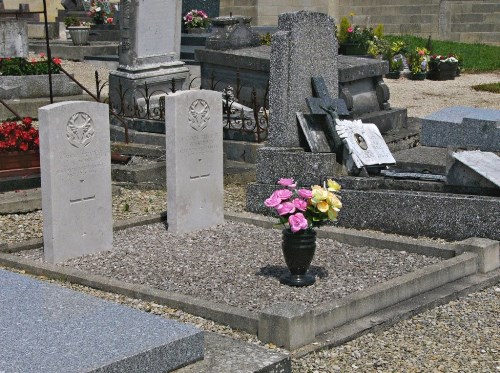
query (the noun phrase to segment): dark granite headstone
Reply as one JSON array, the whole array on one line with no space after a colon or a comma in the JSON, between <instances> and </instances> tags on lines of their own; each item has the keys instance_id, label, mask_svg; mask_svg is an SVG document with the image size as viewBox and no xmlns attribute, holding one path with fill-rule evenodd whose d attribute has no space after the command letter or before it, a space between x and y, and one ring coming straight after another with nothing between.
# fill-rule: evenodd
<instances>
[{"instance_id":1,"label":"dark granite headstone","mask_svg":"<svg viewBox=\"0 0 500 373\"><path fill-rule=\"evenodd\" d=\"M297 111L297 118L311 152L316 153L330 153L332 150L331 139L327 138L324 128L325 117L324 115L306 114Z\"/></svg>"}]
</instances>

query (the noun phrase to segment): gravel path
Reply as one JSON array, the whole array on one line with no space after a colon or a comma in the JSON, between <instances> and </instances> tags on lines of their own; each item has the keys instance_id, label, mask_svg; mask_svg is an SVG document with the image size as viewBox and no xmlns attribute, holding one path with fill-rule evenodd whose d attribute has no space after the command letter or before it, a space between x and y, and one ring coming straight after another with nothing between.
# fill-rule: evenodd
<instances>
[{"instance_id":1,"label":"gravel path","mask_svg":"<svg viewBox=\"0 0 500 373\"><path fill-rule=\"evenodd\" d=\"M101 275L134 283L144 284L168 291L173 291L245 308L251 311L258 311L277 302L294 301L314 307L324 302L343 297L358 290L365 289L373 285L415 270L420 267L439 262L439 258L365 247L355 247L328 239L318 239L316 252L310 271L317 276L317 282L309 288L294 288L280 284L278 278L287 271L282 258L280 231L261 228L246 224L227 221L224 225L188 234L175 235L167 232L163 224L135 227L114 233L114 250L68 260L64 265ZM42 250L18 253L24 257L41 259Z\"/></svg>"}]
</instances>

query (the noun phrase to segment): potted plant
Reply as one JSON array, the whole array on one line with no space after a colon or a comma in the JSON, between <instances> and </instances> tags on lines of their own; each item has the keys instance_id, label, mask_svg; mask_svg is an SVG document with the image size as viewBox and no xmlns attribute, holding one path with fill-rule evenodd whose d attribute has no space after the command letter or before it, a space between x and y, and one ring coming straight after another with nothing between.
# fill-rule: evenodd
<instances>
[{"instance_id":1,"label":"potted plant","mask_svg":"<svg viewBox=\"0 0 500 373\"><path fill-rule=\"evenodd\" d=\"M0 75L5 77L10 76L40 75L48 74L49 66L47 57L44 53L40 53L37 57L33 57L28 60L23 58L17 57L2 59L0 57ZM50 66L50 70L52 74L59 74L62 61L58 58L52 58L53 63Z\"/></svg>"},{"instance_id":2,"label":"potted plant","mask_svg":"<svg viewBox=\"0 0 500 373\"><path fill-rule=\"evenodd\" d=\"M432 55L429 59L429 70L427 74L427 78L433 80L454 80L457 74L458 64L458 60L455 55L449 54L448 56L436 55Z\"/></svg>"},{"instance_id":3,"label":"potted plant","mask_svg":"<svg viewBox=\"0 0 500 373\"><path fill-rule=\"evenodd\" d=\"M207 14L202 10L194 9L186 13L187 14L183 18L185 27L189 33L202 33L206 32L206 28L210 25L210 21Z\"/></svg>"},{"instance_id":4,"label":"potted plant","mask_svg":"<svg viewBox=\"0 0 500 373\"><path fill-rule=\"evenodd\" d=\"M282 233L282 250L290 273L281 277L281 283L293 286L305 286L312 285L315 281L315 277L306 273L314 256L316 245L316 233L314 229L329 221L335 221L342 205L339 195L334 194L341 189L340 185L334 181L329 179L324 187L317 185L307 188L298 189L294 180L289 178L282 178L278 182L283 188L274 191L264 203L266 207L273 208L279 216L279 223L284 226Z\"/></svg>"},{"instance_id":5,"label":"potted plant","mask_svg":"<svg viewBox=\"0 0 500 373\"><path fill-rule=\"evenodd\" d=\"M375 55L380 54L379 48L379 44L382 39L383 31L383 25L378 25L376 29L367 26L363 27L354 24L346 17L342 17L339 29L338 28L337 36L339 43L339 49L341 54L348 55L365 55L369 54L369 48L373 49L370 54ZM351 20L355 13L350 13Z\"/></svg>"},{"instance_id":6,"label":"potted plant","mask_svg":"<svg viewBox=\"0 0 500 373\"><path fill-rule=\"evenodd\" d=\"M392 42L385 52L384 57L389 63L389 73L385 75L386 78L393 79L399 79L402 70L404 65L404 55L406 52L406 44L400 40Z\"/></svg>"},{"instance_id":7,"label":"potted plant","mask_svg":"<svg viewBox=\"0 0 500 373\"><path fill-rule=\"evenodd\" d=\"M88 41L90 30L90 24L86 22L82 22L75 17L66 17L64 22L69 33L74 46L89 45Z\"/></svg>"},{"instance_id":8,"label":"potted plant","mask_svg":"<svg viewBox=\"0 0 500 373\"><path fill-rule=\"evenodd\" d=\"M410 53L408 57L408 61L411 74L410 78L413 80L425 80L427 73L427 52L426 48L416 47L415 50Z\"/></svg>"},{"instance_id":9,"label":"potted plant","mask_svg":"<svg viewBox=\"0 0 500 373\"><path fill-rule=\"evenodd\" d=\"M32 126L32 119L27 117L20 121L3 121L0 125L0 176L9 176L26 175L39 172L40 163L39 148L39 134L37 129Z\"/></svg>"}]
</instances>

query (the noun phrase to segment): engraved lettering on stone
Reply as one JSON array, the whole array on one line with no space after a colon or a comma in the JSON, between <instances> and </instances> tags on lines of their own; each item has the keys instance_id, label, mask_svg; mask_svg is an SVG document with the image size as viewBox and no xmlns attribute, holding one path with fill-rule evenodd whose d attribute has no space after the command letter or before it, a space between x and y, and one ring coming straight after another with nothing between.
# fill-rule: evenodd
<instances>
[{"instance_id":1,"label":"engraved lettering on stone","mask_svg":"<svg viewBox=\"0 0 500 373\"><path fill-rule=\"evenodd\" d=\"M70 200L70 204L75 204L90 201L95 199L95 194L86 195L86 193L84 193L84 186L85 180L79 180L79 182L77 188L76 195L72 198Z\"/></svg>"},{"instance_id":2,"label":"engraved lettering on stone","mask_svg":"<svg viewBox=\"0 0 500 373\"><path fill-rule=\"evenodd\" d=\"M124 50L129 50L130 48L130 44L131 46L129 39L127 38L123 38L121 42L121 49Z\"/></svg>"},{"instance_id":3,"label":"engraved lettering on stone","mask_svg":"<svg viewBox=\"0 0 500 373\"><path fill-rule=\"evenodd\" d=\"M95 132L94 125L93 121L89 115L83 112L80 112L73 114L67 124L66 130L67 136L68 141L74 146L78 148L84 148L90 144L94 136Z\"/></svg>"},{"instance_id":4,"label":"engraved lettering on stone","mask_svg":"<svg viewBox=\"0 0 500 373\"><path fill-rule=\"evenodd\" d=\"M209 106L207 102L201 99L197 99L190 105L189 110L188 117L188 121L191 127L197 131L201 131L206 127L208 122L210 118L210 110Z\"/></svg>"}]
</instances>

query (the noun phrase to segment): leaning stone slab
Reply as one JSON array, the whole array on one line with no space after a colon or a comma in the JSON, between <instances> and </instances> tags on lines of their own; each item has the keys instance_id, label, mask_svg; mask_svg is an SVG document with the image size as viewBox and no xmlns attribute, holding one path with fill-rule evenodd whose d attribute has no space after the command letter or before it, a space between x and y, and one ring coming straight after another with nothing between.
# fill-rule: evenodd
<instances>
[{"instance_id":1,"label":"leaning stone slab","mask_svg":"<svg viewBox=\"0 0 500 373\"><path fill-rule=\"evenodd\" d=\"M80 101L70 101L46 106L39 109L39 117L43 226L44 248L44 260L51 262L58 262L74 257L112 249L112 213L109 114L108 106L104 104Z\"/></svg>"},{"instance_id":2,"label":"leaning stone slab","mask_svg":"<svg viewBox=\"0 0 500 373\"><path fill-rule=\"evenodd\" d=\"M424 118L422 122L421 141L421 146L447 147L449 146L461 148L473 148L484 151L500 151L500 110L464 107L459 106L442 109Z\"/></svg>"},{"instance_id":3,"label":"leaning stone slab","mask_svg":"<svg viewBox=\"0 0 500 373\"><path fill-rule=\"evenodd\" d=\"M0 311L0 329L1 371L30 373L41 372L63 373L70 372L128 372L161 373L170 371L202 359L204 339L203 332L193 327L169 320L58 286L0 269L1 294Z\"/></svg>"},{"instance_id":4,"label":"leaning stone slab","mask_svg":"<svg viewBox=\"0 0 500 373\"><path fill-rule=\"evenodd\" d=\"M215 226L224 222L223 199L223 150L222 119L222 101L220 92L201 90L199 91L181 91L167 96L165 102L165 110L170 114L165 118L166 124L166 148L167 170L168 207L168 230L175 233L183 233Z\"/></svg>"},{"instance_id":5,"label":"leaning stone slab","mask_svg":"<svg viewBox=\"0 0 500 373\"><path fill-rule=\"evenodd\" d=\"M447 184L452 185L492 188L500 188L500 158L495 154L490 152L472 151L461 152L453 153L454 160L449 168L447 175Z\"/></svg>"}]
</instances>

